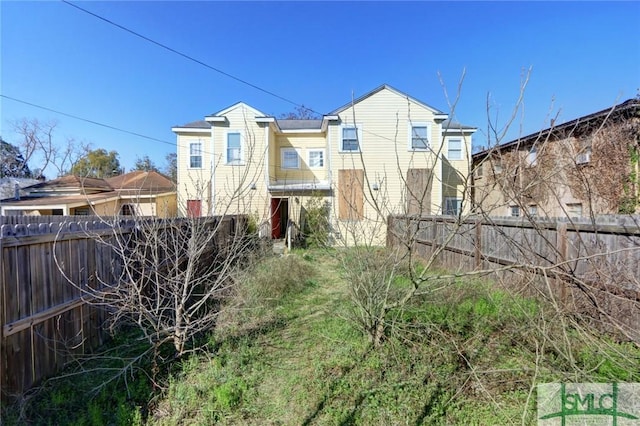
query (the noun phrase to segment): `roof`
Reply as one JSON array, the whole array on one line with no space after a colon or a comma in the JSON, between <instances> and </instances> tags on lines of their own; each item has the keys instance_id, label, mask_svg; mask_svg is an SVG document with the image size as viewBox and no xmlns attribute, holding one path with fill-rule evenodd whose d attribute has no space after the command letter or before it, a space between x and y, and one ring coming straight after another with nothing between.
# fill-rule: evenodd
<instances>
[{"instance_id":1,"label":"roof","mask_svg":"<svg viewBox=\"0 0 640 426\"><path fill-rule=\"evenodd\" d=\"M387 84L383 84L375 89L346 104L335 110L329 113L329 115L336 115L350 107L354 104L356 104L366 99L383 90L388 90L393 92L400 96L405 97L409 99L438 114L444 114L443 112L393 87Z\"/></svg>"},{"instance_id":2,"label":"roof","mask_svg":"<svg viewBox=\"0 0 640 426\"><path fill-rule=\"evenodd\" d=\"M194 128L199 129L201 128L204 129L209 129L211 128L211 124L203 120L198 120L182 125L178 125L174 127L190 128Z\"/></svg>"},{"instance_id":3,"label":"roof","mask_svg":"<svg viewBox=\"0 0 640 426\"><path fill-rule=\"evenodd\" d=\"M548 138L558 139L565 138L571 135L576 136L592 131L596 128L598 128L608 120L616 121L636 115L640 112L640 99L630 99L622 103L591 114L586 115L562 124L553 126L531 134L518 138L495 147L484 150L472 155L472 158L476 159L487 156L491 152L495 151L496 148L501 150L509 148L513 146L526 146L540 140L545 140Z\"/></svg>"},{"instance_id":4,"label":"roof","mask_svg":"<svg viewBox=\"0 0 640 426\"><path fill-rule=\"evenodd\" d=\"M476 127L464 125L458 122L448 119L447 119L443 121L441 125L443 130L461 130L476 131L477 129Z\"/></svg>"},{"instance_id":5,"label":"roof","mask_svg":"<svg viewBox=\"0 0 640 426\"><path fill-rule=\"evenodd\" d=\"M103 191L111 191L112 189L106 181L102 179L86 177L82 177L74 175L68 175L56 179L39 183L27 187L24 189L31 191L38 192L38 190L49 190L53 191L63 189L81 189L79 188Z\"/></svg>"},{"instance_id":6,"label":"roof","mask_svg":"<svg viewBox=\"0 0 640 426\"><path fill-rule=\"evenodd\" d=\"M21 196L19 201L12 198L2 200L2 204L5 206L19 207L36 206L47 206L70 205L87 205L102 201L106 201L112 198L117 197L117 193L113 192L82 195L62 195L53 197L49 196Z\"/></svg>"},{"instance_id":7,"label":"roof","mask_svg":"<svg viewBox=\"0 0 640 426\"><path fill-rule=\"evenodd\" d=\"M322 123L322 119L277 119L277 123L281 130L286 130L309 129L321 129Z\"/></svg>"},{"instance_id":8,"label":"roof","mask_svg":"<svg viewBox=\"0 0 640 426\"><path fill-rule=\"evenodd\" d=\"M155 171L134 171L128 173L112 177L104 180L115 190L120 191L124 190L137 191L154 192L156 193L174 191L175 189L175 185L171 180L171 179Z\"/></svg>"}]
</instances>

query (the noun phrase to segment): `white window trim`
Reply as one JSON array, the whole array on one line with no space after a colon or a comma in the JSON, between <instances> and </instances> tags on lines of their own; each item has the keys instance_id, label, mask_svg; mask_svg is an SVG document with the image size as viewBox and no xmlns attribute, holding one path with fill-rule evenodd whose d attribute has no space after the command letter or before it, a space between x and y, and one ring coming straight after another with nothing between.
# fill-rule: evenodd
<instances>
[{"instance_id":1,"label":"white window trim","mask_svg":"<svg viewBox=\"0 0 640 426\"><path fill-rule=\"evenodd\" d=\"M522 216L522 212L520 206L516 205L512 205L510 206L509 207L509 216L514 217L518 217ZM514 213L515 210L518 214L516 215L512 214Z\"/></svg>"},{"instance_id":2,"label":"white window trim","mask_svg":"<svg viewBox=\"0 0 640 426\"><path fill-rule=\"evenodd\" d=\"M224 157L225 165L234 166L241 166L245 164L244 153L245 155L244 142L244 132L241 130L232 130L230 129L225 131L224 138L224 144L225 148L224 153ZM228 138L229 134L240 134L240 159L229 162L228 159L228 148L229 150L228 142Z\"/></svg>"},{"instance_id":3,"label":"white window trim","mask_svg":"<svg viewBox=\"0 0 640 426\"><path fill-rule=\"evenodd\" d=\"M307 164L309 168L314 169L321 169L325 168L326 159L326 155L325 150L326 149L314 148L307 150ZM316 152L320 152L322 155L322 166L312 166L311 163L311 153L315 153Z\"/></svg>"},{"instance_id":4,"label":"white window trim","mask_svg":"<svg viewBox=\"0 0 640 426\"><path fill-rule=\"evenodd\" d=\"M407 147L408 151L421 152L430 151L432 147L432 132L431 123L425 122L413 122L409 121L407 131L408 136ZM427 148L414 148L412 143L413 139L413 127L426 127L427 131Z\"/></svg>"},{"instance_id":5,"label":"white window trim","mask_svg":"<svg viewBox=\"0 0 640 426\"><path fill-rule=\"evenodd\" d=\"M188 158L188 169L194 170L198 170L203 168L204 164L203 151L203 144L202 140L198 140L196 141L189 141L188 145L188 149L187 147L189 153ZM200 167L192 167L191 165L191 161L192 157L196 157L199 156L200 158ZM191 146L196 144L200 145L199 151L199 155L192 155L191 152Z\"/></svg>"},{"instance_id":6,"label":"white window trim","mask_svg":"<svg viewBox=\"0 0 640 426\"><path fill-rule=\"evenodd\" d=\"M463 137L448 137L446 138L447 144L447 159L453 161L459 161L464 160L465 142ZM452 140L461 142L460 143L459 156L459 158L451 158L450 153L450 144Z\"/></svg>"},{"instance_id":7,"label":"white window trim","mask_svg":"<svg viewBox=\"0 0 640 426\"><path fill-rule=\"evenodd\" d=\"M338 144L339 144L338 148L338 152L347 154L354 153L358 153L362 152L362 141L363 143L362 134L362 124L343 124L339 126ZM343 150L343 128L356 128L357 132L358 144L358 150Z\"/></svg>"},{"instance_id":8,"label":"white window trim","mask_svg":"<svg viewBox=\"0 0 640 426\"><path fill-rule=\"evenodd\" d=\"M280 168L283 170L295 170L300 169L300 156L297 149L293 148L281 148L281 157ZM297 162L295 167L285 167L285 153L287 152L295 152L296 154L296 158Z\"/></svg>"}]
</instances>

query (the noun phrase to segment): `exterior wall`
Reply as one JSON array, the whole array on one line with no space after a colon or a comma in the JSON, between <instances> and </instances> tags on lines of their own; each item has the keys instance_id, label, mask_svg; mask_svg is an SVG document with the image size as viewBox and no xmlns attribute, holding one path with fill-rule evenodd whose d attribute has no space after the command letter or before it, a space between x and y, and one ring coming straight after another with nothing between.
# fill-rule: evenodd
<instances>
[{"instance_id":1,"label":"exterior wall","mask_svg":"<svg viewBox=\"0 0 640 426\"><path fill-rule=\"evenodd\" d=\"M103 216L113 216L118 214L120 205L118 200L111 200L106 202L94 205L93 209L96 215ZM69 214L73 215L73 211Z\"/></svg>"},{"instance_id":2,"label":"exterior wall","mask_svg":"<svg viewBox=\"0 0 640 426\"><path fill-rule=\"evenodd\" d=\"M390 214L406 213L406 190L405 185L408 169L432 169L433 173L431 196L429 202L430 213L441 213L442 189L438 183L442 181L442 169L438 164L436 154L442 150L441 125L435 122L433 112L414 102L391 91L382 90L339 113L340 123L329 125L332 185L336 194L338 182L338 170L351 169L361 169L365 171L364 194L364 222L359 224L336 221L335 226L343 229L342 234L353 233L371 235L374 239L382 241L384 237L386 216ZM410 150L410 123L417 124L427 123L430 128L429 139L431 150L425 151ZM360 152L347 153L341 152L342 125L354 125L359 126ZM374 190L374 183L378 185L378 191ZM347 235L343 236L348 239L353 237ZM349 232L356 228L358 232ZM375 210L382 210L381 214Z\"/></svg>"},{"instance_id":3,"label":"exterior wall","mask_svg":"<svg viewBox=\"0 0 640 426\"><path fill-rule=\"evenodd\" d=\"M324 133L320 134L316 133L302 133L292 134L288 133L276 136L275 145L271 152L273 161L269 163L269 175L272 182L282 183L293 182L316 182L328 180L326 155L327 157L326 136ZM297 150L300 161L300 169L282 169L282 149L289 149L293 148ZM309 150L318 149L324 151L324 167L320 168L310 168L308 162L308 156Z\"/></svg>"},{"instance_id":4,"label":"exterior wall","mask_svg":"<svg viewBox=\"0 0 640 426\"><path fill-rule=\"evenodd\" d=\"M176 194L168 194L170 195L159 196L155 198L155 210L158 217L167 218L176 217L178 213L177 206L177 198Z\"/></svg>"},{"instance_id":5,"label":"exterior wall","mask_svg":"<svg viewBox=\"0 0 640 426\"><path fill-rule=\"evenodd\" d=\"M213 123L212 130L213 148L210 152L211 161L214 166L215 174L212 184L215 189L213 196L213 211L209 213L203 210L203 214L252 214L261 222L268 219L269 196L268 198L265 169L268 152L267 147L271 133L268 125L255 122L256 111L240 103L236 108L225 114L227 123ZM227 134L238 131L241 135L241 155L242 161L238 164L227 164Z\"/></svg>"},{"instance_id":6,"label":"exterior wall","mask_svg":"<svg viewBox=\"0 0 640 426\"><path fill-rule=\"evenodd\" d=\"M372 94L339 113L337 121L330 121L326 132L308 131L276 133L276 126L268 123L257 123L255 117L263 114L241 103L223 112L226 122L213 122L211 130L198 133L178 131L178 202L179 214L186 215L186 200L202 199L202 215L243 213L253 215L266 230L270 227L272 198L287 198L289 207L289 218L301 226L304 207L311 196L319 196L329 203L333 217L340 217L337 193L340 188L339 174L346 170L355 171L362 170L364 178L358 190L364 199L362 203L362 220L335 220L332 225L338 236L347 241L361 234L378 244L384 243L387 215L407 213L408 203L406 186L409 171L415 169L428 176L430 190L429 197L420 213L442 214L445 198L464 199L468 174L472 131L465 131L466 137L460 132L449 132L445 139L441 124L435 120L435 111L394 91L386 88ZM355 123L359 128L359 140L360 152L341 152L342 126ZM268 185L325 182L332 188L313 194L299 189L269 193ZM242 142L242 161L237 164L227 164L227 135L231 132L240 132ZM428 125L429 150L411 150L411 125ZM202 142L203 152L202 169L189 169L189 142ZM282 169L282 148L296 148L300 159L300 169ZM312 168L308 167L308 151L312 149L324 149L324 168ZM447 140L454 137L462 140L460 159L447 159ZM426 185L426 177L416 182ZM210 190L212 199L206 197Z\"/></svg>"},{"instance_id":7,"label":"exterior wall","mask_svg":"<svg viewBox=\"0 0 640 426\"><path fill-rule=\"evenodd\" d=\"M474 203L480 211L491 216L510 216L512 207L519 206L521 213L535 211L536 215L546 217L586 217L594 215L639 212L638 201L630 208L624 205L625 199L638 200L638 163L634 161L630 152L636 144L639 136L637 130L628 131L631 127L626 123L616 123L578 135L570 134L558 139L541 139L534 142L536 153L534 164L530 156L532 144L528 144L495 151L485 158L475 159L474 188ZM481 166L482 172L477 172Z\"/></svg>"},{"instance_id":8,"label":"exterior wall","mask_svg":"<svg viewBox=\"0 0 640 426\"><path fill-rule=\"evenodd\" d=\"M186 217L186 208L187 200L201 200L203 213L211 210L210 183L213 172L212 154L213 148L211 141L211 133L208 129L197 132L182 133L177 136L177 190L179 214ZM190 168L190 143L202 143L202 167L198 168Z\"/></svg>"}]
</instances>

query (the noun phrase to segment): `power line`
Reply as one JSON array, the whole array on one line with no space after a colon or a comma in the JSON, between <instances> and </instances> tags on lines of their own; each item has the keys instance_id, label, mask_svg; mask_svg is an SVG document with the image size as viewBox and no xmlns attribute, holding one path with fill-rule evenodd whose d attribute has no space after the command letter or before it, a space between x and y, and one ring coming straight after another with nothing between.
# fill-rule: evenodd
<instances>
[{"instance_id":1,"label":"power line","mask_svg":"<svg viewBox=\"0 0 640 426\"><path fill-rule=\"evenodd\" d=\"M72 3L66 0L60 0L64 3L92 16L118 28L155 45L216 72L229 78L253 88L290 104L306 109L320 115L317 111L315 111L276 93L261 87L246 80L242 79L193 57L148 37L117 23Z\"/></svg>"},{"instance_id":2,"label":"power line","mask_svg":"<svg viewBox=\"0 0 640 426\"><path fill-rule=\"evenodd\" d=\"M49 111L58 114L82 121L128 134L147 139L171 145L175 147L177 143L167 141L138 133L106 124L67 113L19 99L2 94L0 94L0 97L7 99L37 108Z\"/></svg>"}]
</instances>

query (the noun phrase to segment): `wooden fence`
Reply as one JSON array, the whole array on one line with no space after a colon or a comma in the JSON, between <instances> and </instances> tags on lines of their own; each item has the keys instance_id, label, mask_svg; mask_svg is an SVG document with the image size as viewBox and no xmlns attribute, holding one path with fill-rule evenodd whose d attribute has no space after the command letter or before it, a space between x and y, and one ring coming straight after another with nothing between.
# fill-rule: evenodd
<instances>
[{"instance_id":1,"label":"wooden fence","mask_svg":"<svg viewBox=\"0 0 640 426\"><path fill-rule=\"evenodd\" d=\"M440 250L435 259L435 265L459 272L483 271L519 290L528 290L554 298L566 309L585 316L597 326L615 332L623 331L624 335L640 342L640 216L610 216L599 218L594 222L587 219L576 220L542 219L531 221L524 218L492 218L470 217L461 222L450 216L425 216L421 217L391 216L388 220L387 246L402 247L408 240L418 256L428 259Z\"/></svg>"},{"instance_id":2,"label":"wooden fence","mask_svg":"<svg viewBox=\"0 0 640 426\"><path fill-rule=\"evenodd\" d=\"M89 353L108 338L105 328L110 318L106 310L90 303L82 289L116 283L120 276L123 260L109 246L131 233L136 223L132 220L98 220L94 217L52 217L29 218L26 223L15 218L11 218L11 224L1 224L0 232L0 397L22 393L44 378L53 374L78 354ZM237 232L237 218L229 216L218 223L219 218L205 218L219 224L215 227L222 237L227 237ZM216 238L217 241L226 241L226 238Z\"/></svg>"}]
</instances>

